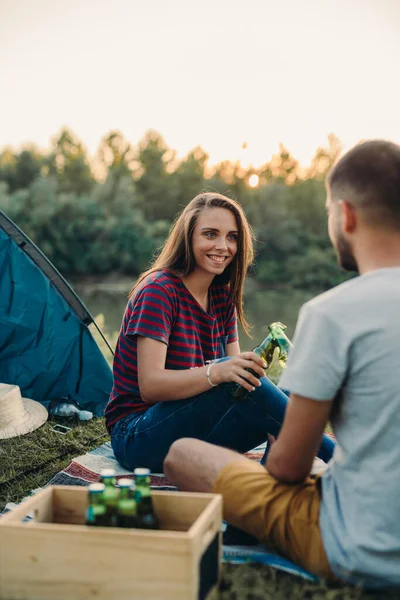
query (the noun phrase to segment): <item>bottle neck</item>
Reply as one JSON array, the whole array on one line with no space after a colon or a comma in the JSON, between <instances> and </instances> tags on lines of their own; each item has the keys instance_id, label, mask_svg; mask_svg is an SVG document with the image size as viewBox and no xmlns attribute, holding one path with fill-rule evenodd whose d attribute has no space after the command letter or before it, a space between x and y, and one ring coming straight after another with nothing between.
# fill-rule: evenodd
<instances>
[{"instance_id":1,"label":"bottle neck","mask_svg":"<svg viewBox=\"0 0 400 600\"><path fill-rule=\"evenodd\" d=\"M108 478L108 477L103 479L103 483L104 483L106 487L114 487L116 485L116 481L115 478Z\"/></svg>"}]
</instances>

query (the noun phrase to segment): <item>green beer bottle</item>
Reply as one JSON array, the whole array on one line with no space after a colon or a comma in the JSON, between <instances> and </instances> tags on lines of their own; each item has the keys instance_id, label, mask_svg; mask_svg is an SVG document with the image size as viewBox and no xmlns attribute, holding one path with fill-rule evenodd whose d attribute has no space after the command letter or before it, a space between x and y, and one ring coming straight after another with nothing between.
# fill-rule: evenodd
<instances>
[{"instance_id":1,"label":"green beer bottle","mask_svg":"<svg viewBox=\"0 0 400 600\"><path fill-rule=\"evenodd\" d=\"M137 506L135 496L135 487L131 479L125 478L119 480L118 484L119 488L119 494L117 507L118 509L118 527L133 528L137 527Z\"/></svg>"},{"instance_id":2,"label":"green beer bottle","mask_svg":"<svg viewBox=\"0 0 400 600\"><path fill-rule=\"evenodd\" d=\"M117 526L117 507L119 492L119 490L116 486L116 482L115 473L114 469L103 469L100 473L100 482L104 483L105 487L104 494L104 501L106 508L106 515L107 525L113 527Z\"/></svg>"},{"instance_id":3,"label":"green beer bottle","mask_svg":"<svg viewBox=\"0 0 400 600\"><path fill-rule=\"evenodd\" d=\"M88 488L88 505L86 513L86 524L90 526L105 526L107 521L106 514L106 507L104 501L104 495L105 485L102 483L91 483Z\"/></svg>"},{"instance_id":4,"label":"green beer bottle","mask_svg":"<svg viewBox=\"0 0 400 600\"><path fill-rule=\"evenodd\" d=\"M267 365L266 374L273 383L278 384L282 371L286 366L286 362L290 351L293 346L292 342L289 339L284 332L286 326L278 322L270 324L270 330L274 336L275 346L268 351L266 359ZM276 360L272 361L273 356L276 348L278 348Z\"/></svg>"},{"instance_id":5,"label":"green beer bottle","mask_svg":"<svg viewBox=\"0 0 400 600\"><path fill-rule=\"evenodd\" d=\"M159 529L159 521L154 509L151 496L150 481L150 469L146 468L136 468L134 471L136 487L137 519L137 527L147 529Z\"/></svg>"},{"instance_id":6,"label":"green beer bottle","mask_svg":"<svg viewBox=\"0 0 400 600\"><path fill-rule=\"evenodd\" d=\"M265 339L258 346L253 349L253 352L263 359L267 366L267 370L271 364L275 349L279 347L279 361L285 363L292 344L284 333L285 325L279 322L273 322L268 326L269 330L269 333ZM245 388L238 384L235 383L232 394L235 399L242 400L246 399L249 393ZM260 377L251 369L246 369L258 378Z\"/></svg>"}]
</instances>

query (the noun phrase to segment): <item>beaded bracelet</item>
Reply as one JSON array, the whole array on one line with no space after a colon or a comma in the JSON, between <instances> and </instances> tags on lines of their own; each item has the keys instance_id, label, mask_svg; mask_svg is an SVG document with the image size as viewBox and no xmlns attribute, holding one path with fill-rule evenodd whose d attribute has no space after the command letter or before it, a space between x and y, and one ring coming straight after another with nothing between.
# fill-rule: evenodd
<instances>
[{"instance_id":1,"label":"beaded bracelet","mask_svg":"<svg viewBox=\"0 0 400 600\"><path fill-rule=\"evenodd\" d=\"M219 384L216 384L211 381L210 374L211 367L212 367L214 363L212 362L210 362L207 368L206 375L208 381L211 387L215 387Z\"/></svg>"}]
</instances>

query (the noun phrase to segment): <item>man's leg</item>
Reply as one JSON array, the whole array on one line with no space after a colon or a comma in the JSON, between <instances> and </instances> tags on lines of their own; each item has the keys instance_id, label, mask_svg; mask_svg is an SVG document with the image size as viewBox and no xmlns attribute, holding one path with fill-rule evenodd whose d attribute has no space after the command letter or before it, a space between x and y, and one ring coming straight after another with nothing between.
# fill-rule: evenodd
<instances>
[{"instance_id":1,"label":"man's leg","mask_svg":"<svg viewBox=\"0 0 400 600\"><path fill-rule=\"evenodd\" d=\"M311 572L330 579L334 579L323 546L319 523L319 513L321 497L319 485L312 479L299 484L285 484L274 479L261 465L227 449L214 446L198 440L184 438L177 441L172 445L164 463L164 471L171 482L181 489L192 491L221 493L223 500L223 513L226 521L260 540Z\"/></svg>"},{"instance_id":2,"label":"man's leg","mask_svg":"<svg viewBox=\"0 0 400 600\"><path fill-rule=\"evenodd\" d=\"M249 459L238 453L228 449L195 439L189 438L181 438L172 444L164 462L164 473L169 480L180 489L186 491L212 492L218 473L227 465L241 460L246 461Z\"/></svg>"}]
</instances>

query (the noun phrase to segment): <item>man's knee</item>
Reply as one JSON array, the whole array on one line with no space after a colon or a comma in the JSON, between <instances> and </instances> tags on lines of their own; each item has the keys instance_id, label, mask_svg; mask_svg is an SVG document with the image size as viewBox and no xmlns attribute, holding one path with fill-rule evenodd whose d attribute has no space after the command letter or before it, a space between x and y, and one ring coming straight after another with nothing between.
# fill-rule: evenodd
<instances>
[{"instance_id":1,"label":"man's knee","mask_svg":"<svg viewBox=\"0 0 400 600\"><path fill-rule=\"evenodd\" d=\"M176 471L178 467L178 464L182 466L183 458L187 453L193 440L190 438L181 438L172 443L166 456L164 460L164 474L170 479L172 479L173 475Z\"/></svg>"}]
</instances>

